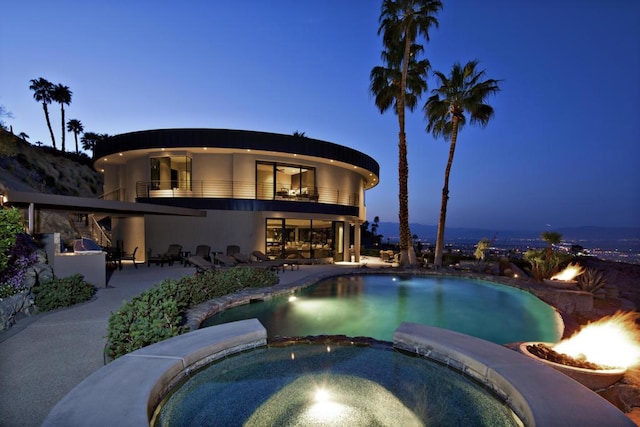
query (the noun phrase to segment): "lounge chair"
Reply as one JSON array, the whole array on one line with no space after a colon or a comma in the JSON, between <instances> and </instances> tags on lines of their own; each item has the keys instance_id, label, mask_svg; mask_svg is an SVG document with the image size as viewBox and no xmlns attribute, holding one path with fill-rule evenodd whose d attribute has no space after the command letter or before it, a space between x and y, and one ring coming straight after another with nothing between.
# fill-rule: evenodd
<instances>
[{"instance_id":1,"label":"lounge chair","mask_svg":"<svg viewBox=\"0 0 640 427\"><path fill-rule=\"evenodd\" d=\"M148 255L147 264L149 267L152 261L157 265L158 263L162 267L166 263L173 266L173 262L178 261L182 261L182 246L178 244L170 244L168 250L164 253L153 256L151 254L151 249L148 250Z\"/></svg>"},{"instance_id":2,"label":"lounge chair","mask_svg":"<svg viewBox=\"0 0 640 427\"><path fill-rule=\"evenodd\" d=\"M226 255L229 256L233 256L239 253L240 253L240 247L236 245L228 245L226 251Z\"/></svg>"},{"instance_id":3,"label":"lounge chair","mask_svg":"<svg viewBox=\"0 0 640 427\"><path fill-rule=\"evenodd\" d=\"M251 261L250 257L245 254L239 253L237 253L233 255L233 257L238 263L243 264L249 264L252 262Z\"/></svg>"},{"instance_id":4,"label":"lounge chair","mask_svg":"<svg viewBox=\"0 0 640 427\"><path fill-rule=\"evenodd\" d=\"M187 262L192 265L196 268L198 272L213 271L217 269L217 266L208 261L203 257L198 255L188 257Z\"/></svg>"},{"instance_id":5,"label":"lounge chair","mask_svg":"<svg viewBox=\"0 0 640 427\"><path fill-rule=\"evenodd\" d=\"M258 250L254 250L251 255L256 258L256 263L253 264L266 268L268 268L277 272L281 270L284 272L285 265L290 264L287 260L281 259L276 259L272 260L265 254Z\"/></svg>"},{"instance_id":6,"label":"lounge chair","mask_svg":"<svg viewBox=\"0 0 640 427\"><path fill-rule=\"evenodd\" d=\"M210 253L211 247L208 245L198 245L195 252L195 256L199 256L203 257L206 261L211 261Z\"/></svg>"},{"instance_id":7,"label":"lounge chair","mask_svg":"<svg viewBox=\"0 0 640 427\"><path fill-rule=\"evenodd\" d=\"M208 245L198 245L195 252L193 256L198 256L209 262L211 262L210 250L210 246ZM189 260L190 256L189 256L184 259L184 266L186 267L190 262Z\"/></svg>"},{"instance_id":8,"label":"lounge chair","mask_svg":"<svg viewBox=\"0 0 640 427\"><path fill-rule=\"evenodd\" d=\"M225 266L234 266L237 264L237 260L232 256L230 256L222 254L216 254L215 259L221 264Z\"/></svg>"}]
</instances>

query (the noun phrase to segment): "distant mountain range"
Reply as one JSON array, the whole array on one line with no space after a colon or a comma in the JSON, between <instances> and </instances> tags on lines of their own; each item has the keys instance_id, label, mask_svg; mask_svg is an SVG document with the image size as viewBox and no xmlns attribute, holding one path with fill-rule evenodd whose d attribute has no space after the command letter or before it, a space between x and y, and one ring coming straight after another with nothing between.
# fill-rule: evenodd
<instances>
[{"instance_id":1,"label":"distant mountain range","mask_svg":"<svg viewBox=\"0 0 640 427\"><path fill-rule=\"evenodd\" d=\"M563 227L550 230L561 233L565 241L579 242L583 241L594 242L636 241L640 243L640 227L611 227L584 226L580 227ZM446 242L461 241L477 241L484 238L497 241L520 240L538 240L543 230L536 231L528 230L502 230L447 227L445 237ZM418 236L422 241L435 242L437 231L437 225L410 224L411 233ZM383 235L383 243L389 239L393 243L399 240L399 224L392 222L380 222L377 233Z\"/></svg>"}]
</instances>

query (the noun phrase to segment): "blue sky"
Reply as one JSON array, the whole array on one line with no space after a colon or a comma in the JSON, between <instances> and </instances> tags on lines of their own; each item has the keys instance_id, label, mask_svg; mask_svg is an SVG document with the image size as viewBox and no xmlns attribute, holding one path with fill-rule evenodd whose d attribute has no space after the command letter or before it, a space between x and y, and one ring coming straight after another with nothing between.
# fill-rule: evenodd
<instances>
[{"instance_id":1,"label":"blue sky","mask_svg":"<svg viewBox=\"0 0 640 427\"><path fill-rule=\"evenodd\" d=\"M156 128L193 127L244 129L290 134L295 131L357 149L375 158L381 165L380 185L367 193L368 220L378 215L382 221L397 221L397 118L390 112L380 115L369 93L369 72L380 63L381 42L377 34L380 0L283 1L123 1L34 1L3 4L3 23L0 29L0 102L14 117L2 119L18 133L26 132L32 141L51 145L41 106L32 97L28 80L40 77L69 86L74 95L66 117L80 119L88 131L112 134ZM502 79L502 92L489 100L497 114L485 129L468 126L460 133L451 176L447 226L456 227L543 230L569 226L640 226L640 2L633 0L564 0L540 2L445 0L438 29L433 30L425 51L433 69L448 73L453 63L477 59L489 78ZM437 224L448 144L427 134L422 109L427 93L416 110L407 120L410 177L409 188L410 222ZM60 139L58 104L49 106L58 144ZM67 134L67 147L73 145L73 135ZM429 79L429 89L435 88L435 79Z\"/></svg>"}]
</instances>

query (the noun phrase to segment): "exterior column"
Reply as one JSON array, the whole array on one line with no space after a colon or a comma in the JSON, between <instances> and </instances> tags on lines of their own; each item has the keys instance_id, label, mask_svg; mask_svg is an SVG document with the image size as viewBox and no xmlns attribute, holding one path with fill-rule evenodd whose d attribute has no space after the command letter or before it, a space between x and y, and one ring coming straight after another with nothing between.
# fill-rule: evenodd
<instances>
[{"instance_id":1,"label":"exterior column","mask_svg":"<svg viewBox=\"0 0 640 427\"><path fill-rule=\"evenodd\" d=\"M30 203L28 209L28 234L32 236L34 235L35 213L34 203Z\"/></svg>"},{"instance_id":2,"label":"exterior column","mask_svg":"<svg viewBox=\"0 0 640 427\"><path fill-rule=\"evenodd\" d=\"M361 239L361 226L362 222L358 219L355 221L354 238L354 243L353 241L354 248L355 262L360 262Z\"/></svg>"}]
</instances>

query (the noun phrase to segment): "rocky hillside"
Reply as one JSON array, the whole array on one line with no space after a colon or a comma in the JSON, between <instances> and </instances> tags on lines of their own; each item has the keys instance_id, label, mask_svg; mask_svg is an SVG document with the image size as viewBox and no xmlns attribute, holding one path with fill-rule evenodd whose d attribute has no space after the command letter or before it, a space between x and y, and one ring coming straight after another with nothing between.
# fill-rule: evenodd
<instances>
[{"instance_id":1,"label":"rocky hillside","mask_svg":"<svg viewBox=\"0 0 640 427\"><path fill-rule=\"evenodd\" d=\"M77 155L70 153L62 153L54 150L49 147L36 147L9 133L0 130L0 191L6 189L18 191L31 191L44 193L86 197L99 197L102 192L102 175L92 169L90 159L85 155Z\"/></svg>"},{"instance_id":2,"label":"rocky hillside","mask_svg":"<svg viewBox=\"0 0 640 427\"><path fill-rule=\"evenodd\" d=\"M103 177L91 167L91 159L85 155L78 155L70 153L62 153L49 147L36 147L5 131L0 130L0 192L7 190L96 198L102 194L103 182ZM80 237L69 221L69 212L40 210L37 217L36 232L41 233L59 232L64 243Z\"/></svg>"}]
</instances>

